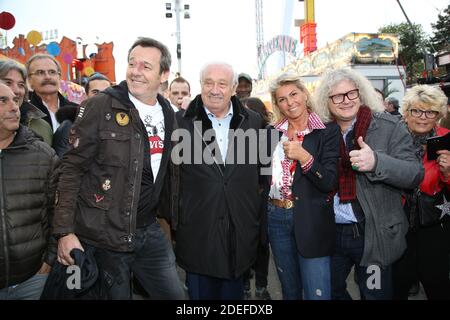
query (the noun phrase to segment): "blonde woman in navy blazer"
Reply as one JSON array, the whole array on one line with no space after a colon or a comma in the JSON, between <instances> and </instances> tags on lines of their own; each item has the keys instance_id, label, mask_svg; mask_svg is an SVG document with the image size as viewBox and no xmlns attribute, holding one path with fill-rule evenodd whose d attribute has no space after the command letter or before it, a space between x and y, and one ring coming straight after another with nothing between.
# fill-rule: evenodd
<instances>
[{"instance_id":1,"label":"blonde woman in navy blazer","mask_svg":"<svg viewBox=\"0 0 450 320\"><path fill-rule=\"evenodd\" d=\"M266 193L268 197L268 234L270 243L282 288L283 299L304 299L323 300L331 298L330 260L335 244L335 228L332 198L337 185L337 168L339 153L340 135L338 126L316 109L308 91L297 74L285 73L278 77L271 85L270 92L272 98L275 130L279 131L279 139L272 156L272 174L266 186Z\"/></svg>"}]
</instances>

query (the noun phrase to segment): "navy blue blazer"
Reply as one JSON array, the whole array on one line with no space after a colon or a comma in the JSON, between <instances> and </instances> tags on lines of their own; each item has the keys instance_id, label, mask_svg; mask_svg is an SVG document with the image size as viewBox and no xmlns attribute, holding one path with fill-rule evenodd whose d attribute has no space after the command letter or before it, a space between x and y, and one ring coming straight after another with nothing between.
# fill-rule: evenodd
<instances>
[{"instance_id":1,"label":"navy blue blazer","mask_svg":"<svg viewBox=\"0 0 450 320\"><path fill-rule=\"evenodd\" d=\"M339 126L334 123L328 123L325 129L318 129L305 136L302 145L314 158L312 166L305 174L298 164L294 177L292 191L294 198L294 225L296 244L300 254L306 258L312 258L332 255L335 247L335 223L333 203L333 196L338 184L338 169L339 149L341 136ZM265 194L268 200L271 177L265 182Z\"/></svg>"}]
</instances>

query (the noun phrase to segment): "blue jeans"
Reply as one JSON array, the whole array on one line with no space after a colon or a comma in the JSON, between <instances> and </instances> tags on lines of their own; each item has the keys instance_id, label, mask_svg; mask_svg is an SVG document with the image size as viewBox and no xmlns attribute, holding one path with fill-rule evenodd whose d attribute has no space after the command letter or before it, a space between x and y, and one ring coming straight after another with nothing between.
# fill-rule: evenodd
<instances>
[{"instance_id":1,"label":"blue jeans","mask_svg":"<svg viewBox=\"0 0 450 320\"><path fill-rule=\"evenodd\" d=\"M23 282L6 288L0 289L0 300L39 300L42 292L44 288L46 280L47 280L48 274L35 274L35 275Z\"/></svg>"},{"instance_id":2,"label":"blue jeans","mask_svg":"<svg viewBox=\"0 0 450 320\"><path fill-rule=\"evenodd\" d=\"M303 300L327 300L331 299L330 257L308 258L301 256L297 249L294 230L293 209L285 209L277 207L270 203L268 204L268 236L282 289L283 299L288 300Z\"/></svg>"},{"instance_id":3,"label":"blue jeans","mask_svg":"<svg viewBox=\"0 0 450 320\"><path fill-rule=\"evenodd\" d=\"M149 295L151 299L184 299L184 292L177 272L174 253L171 244L161 229L158 222L155 222L145 228L137 229L134 240L135 248L135 252L117 252L105 249L95 248L95 256L101 279L102 287L102 297L109 299L131 299L131 271ZM82 246L89 246L86 243Z\"/></svg>"},{"instance_id":4,"label":"blue jeans","mask_svg":"<svg viewBox=\"0 0 450 320\"><path fill-rule=\"evenodd\" d=\"M355 266L355 270L357 278L357 282L360 292L361 300L388 300L392 299L392 266L382 268L375 266L370 266L371 268L360 266L361 259L364 251L364 222L359 223L343 224L336 224L336 249L335 253L332 257L332 298L338 300L352 300L347 290L346 280L353 266ZM376 273L372 268L374 267L379 271L380 278L379 281L379 286L373 287L376 282L372 281Z\"/></svg>"},{"instance_id":5,"label":"blue jeans","mask_svg":"<svg viewBox=\"0 0 450 320\"><path fill-rule=\"evenodd\" d=\"M222 279L212 277L188 272L186 274L186 282L188 289L190 300L242 300L244 289L242 277L234 280Z\"/></svg>"}]
</instances>

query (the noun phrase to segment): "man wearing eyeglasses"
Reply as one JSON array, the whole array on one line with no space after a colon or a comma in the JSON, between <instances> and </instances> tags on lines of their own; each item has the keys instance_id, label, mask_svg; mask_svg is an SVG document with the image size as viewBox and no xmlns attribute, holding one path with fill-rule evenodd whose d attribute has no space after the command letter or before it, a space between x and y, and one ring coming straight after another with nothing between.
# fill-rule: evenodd
<instances>
[{"instance_id":1,"label":"man wearing eyeglasses","mask_svg":"<svg viewBox=\"0 0 450 320\"><path fill-rule=\"evenodd\" d=\"M418 158L410 135L404 123L396 117L384 112L384 106L377 96L373 87L365 77L351 69L329 70L323 77L315 92L317 103L323 109L323 113L333 118L340 127L343 138L341 142L339 168L339 180L334 200L334 207L336 227L336 245L331 265L332 299L352 299L346 289L346 280L352 267L355 267L361 299L367 300L392 299L392 264L401 257L406 248L405 236L408 230L408 222L402 206L401 189L412 189L418 185L423 178L424 170Z\"/></svg>"},{"instance_id":2,"label":"man wearing eyeglasses","mask_svg":"<svg viewBox=\"0 0 450 320\"><path fill-rule=\"evenodd\" d=\"M78 106L77 104L69 101L59 92L61 76L61 68L59 63L53 56L46 54L35 54L29 58L29 59L26 63L29 85L33 91L30 94L30 102L46 114L46 116L42 118L47 121L55 132L59 125L55 115L59 108L70 105L74 106Z\"/></svg>"}]
</instances>

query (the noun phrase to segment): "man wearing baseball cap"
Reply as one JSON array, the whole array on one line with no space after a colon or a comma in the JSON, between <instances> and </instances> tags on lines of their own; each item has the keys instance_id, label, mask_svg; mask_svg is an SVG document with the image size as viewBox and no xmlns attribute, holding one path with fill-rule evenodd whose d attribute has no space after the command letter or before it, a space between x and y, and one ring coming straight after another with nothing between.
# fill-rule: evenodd
<instances>
[{"instance_id":1,"label":"man wearing baseball cap","mask_svg":"<svg viewBox=\"0 0 450 320\"><path fill-rule=\"evenodd\" d=\"M241 100L245 98L249 98L251 96L252 88L252 79L248 74L244 73L240 73L238 77L238 85L236 89L236 93L237 97Z\"/></svg>"}]
</instances>

